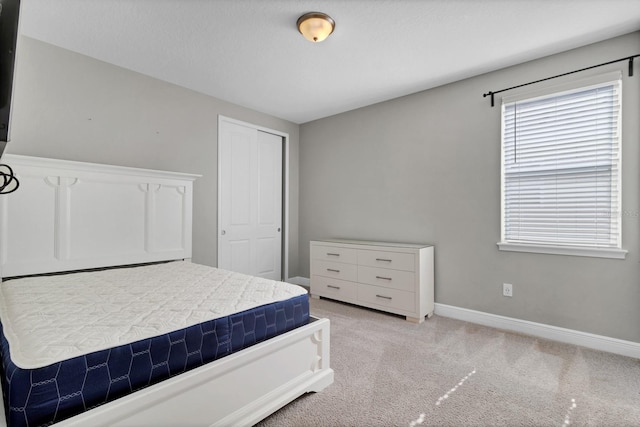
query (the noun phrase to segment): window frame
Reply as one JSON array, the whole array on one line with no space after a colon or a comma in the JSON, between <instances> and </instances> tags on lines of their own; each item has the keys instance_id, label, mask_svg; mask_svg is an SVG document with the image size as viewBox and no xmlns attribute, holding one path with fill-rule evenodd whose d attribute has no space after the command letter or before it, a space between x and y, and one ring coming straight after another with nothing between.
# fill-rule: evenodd
<instances>
[{"instance_id":1,"label":"window frame","mask_svg":"<svg viewBox=\"0 0 640 427\"><path fill-rule=\"evenodd\" d=\"M501 217L500 240L497 244L499 250L504 251L524 252L559 255L581 256L618 259L624 259L628 251L622 248L622 192L621 187L622 169L622 141L621 126L623 110L622 105L622 75L621 71L617 71L598 75L557 85L550 85L536 90L524 91L511 96L502 97L500 118L501 122L501 143L500 147L501 159L501 174L500 213ZM620 103L618 122L618 164L617 189L618 203L617 208L618 224L617 247L602 247L573 245L567 246L552 242L543 244L516 242L508 241L505 236L506 230L505 205L506 205L505 178L505 106L514 102L532 100L536 98L553 96L564 92L577 91L591 87L615 81L619 82L618 92Z\"/></svg>"}]
</instances>

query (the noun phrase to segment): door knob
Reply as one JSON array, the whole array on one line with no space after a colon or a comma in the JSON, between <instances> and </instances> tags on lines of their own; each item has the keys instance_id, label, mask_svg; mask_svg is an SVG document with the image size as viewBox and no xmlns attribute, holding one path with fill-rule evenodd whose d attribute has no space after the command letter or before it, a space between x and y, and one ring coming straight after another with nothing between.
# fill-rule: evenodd
<instances>
[{"instance_id":1,"label":"door knob","mask_svg":"<svg viewBox=\"0 0 640 427\"><path fill-rule=\"evenodd\" d=\"M226 233L225 229L224 231L223 229L221 232L221 235L225 235Z\"/></svg>"},{"instance_id":2,"label":"door knob","mask_svg":"<svg viewBox=\"0 0 640 427\"><path fill-rule=\"evenodd\" d=\"M277 231L280 232L281 230L281 228L278 228Z\"/></svg>"}]
</instances>

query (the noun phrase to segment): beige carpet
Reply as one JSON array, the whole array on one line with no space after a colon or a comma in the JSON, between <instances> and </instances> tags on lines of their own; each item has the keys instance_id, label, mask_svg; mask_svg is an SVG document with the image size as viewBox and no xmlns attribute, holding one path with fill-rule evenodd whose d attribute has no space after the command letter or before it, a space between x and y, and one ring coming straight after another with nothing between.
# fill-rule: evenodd
<instances>
[{"instance_id":1,"label":"beige carpet","mask_svg":"<svg viewBox=\"0 0 640 427\"><path fill-rule=\"evenodd\" d=\"M436 316L419 325L410 323L399 317L327 300L311 300L311 311L314 316L330 318L331 324L331 364L335 372L335 382L323 392L304 395L260 423L259 427L284 426L510 426L640 426L640 360L539 339Z\"/></svg>"}]
</instances>

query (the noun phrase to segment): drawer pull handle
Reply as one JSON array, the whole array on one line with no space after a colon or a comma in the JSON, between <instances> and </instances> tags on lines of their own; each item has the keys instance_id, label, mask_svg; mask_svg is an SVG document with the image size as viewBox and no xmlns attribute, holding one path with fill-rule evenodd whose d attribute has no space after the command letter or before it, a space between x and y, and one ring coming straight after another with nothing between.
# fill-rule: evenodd
<instances>
[{"instance_id":1,"label":"drawer pull handle","mask_svg":"<svg viewBox=\"0 0 640 427\"><path fill-rule=\"evenodd\" d=\"M338 273L340 273L340 270L335 269L331 269L327 268L327 271Z\"/></svg>"},{"instance_id":2,"label":"drawer pull handle","mask_svg":"<svg viewBox=\"0 0 640 427\"><path fill-rule=\"evenodd\" d=\"M392 260L390 259L386 259L376 258L376 261L387 262L392 262Z\"/></svg>"},{"instance_id":3,"label":"drawer pull handle","mask_svg":"<svg viewBox=\"0 0 640 427\"><path fill-rule=\"evenodd\" d=\"M329 288L335 289L339 290L340 288L339 286L329 285L326 286Z\"/></svg>"},{"instance_id":4,"label":"drawer pull handle","mask_svg":"<svg viewBox=\"0 0 640 427\"><path fill-rule=\"evenodd\" d=\"M378 279L379 279L391 281L392 279L393 278L379 276L375 276L377 280Z\"/></svg>"},{"instance_id":5,"label":"drawer pull handle","mask_svg":"<svg viewBox=\"0 0 640 427\"><path fill-rule=\"evenodd\" d=\"M341 255L337 253L328 253L325 255L330 256L334 256L338 257Z\"/></svg>"},{"instance_id":6,"label":"drawer pull handle","mask_svg":"<svg viewBox=\"0 0 640 427\"><path fill-rule=\"evenodd\" d=\"M390 300L392 300L392 297L384 296L385 295L380 295L376 294L376 297L385 299Z\"/></svg>"}]
</instances>

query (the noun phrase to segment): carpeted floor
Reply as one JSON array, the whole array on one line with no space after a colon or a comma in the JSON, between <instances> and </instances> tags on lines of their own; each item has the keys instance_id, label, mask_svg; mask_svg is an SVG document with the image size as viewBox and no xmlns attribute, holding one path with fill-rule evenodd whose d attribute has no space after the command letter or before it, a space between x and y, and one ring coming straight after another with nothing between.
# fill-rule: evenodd
<instances>
[{"instance_id":1,"label":"carpeted floor","mask_svg":"<svg viewBox=\"0 0 640 427\"><path fill-rule=\"evenodd\" d=\"M260 423L259 427L344 426L536 426L640 426L640 360L516 334L447 318L436 316L419 325L410 323L399 317L332 301L311 299L311 313L316 316L329 318L331 322L331 365L335 372L335 382L322 392L304 395Z\"/></svg>"}]
</instances>

